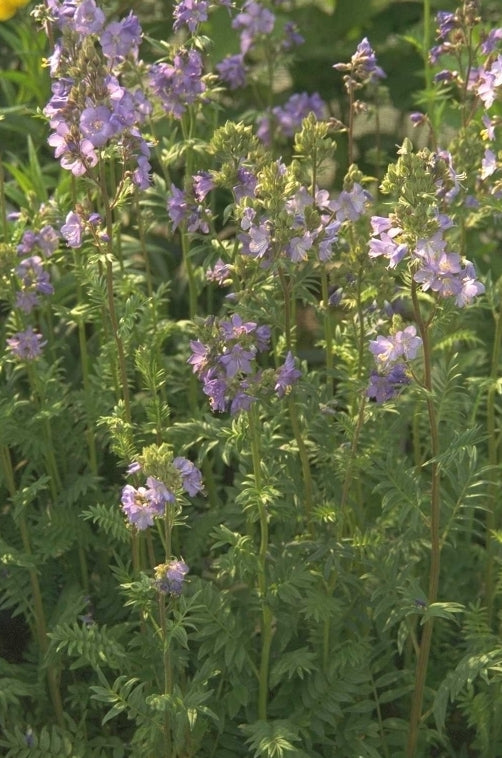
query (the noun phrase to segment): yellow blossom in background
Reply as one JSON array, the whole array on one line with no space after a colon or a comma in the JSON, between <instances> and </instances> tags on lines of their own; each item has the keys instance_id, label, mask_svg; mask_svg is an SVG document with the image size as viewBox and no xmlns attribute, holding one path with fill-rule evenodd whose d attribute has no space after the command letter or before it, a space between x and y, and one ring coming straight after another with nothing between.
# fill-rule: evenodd
<instances>
[{"instance_id":1,"label":"yellow blossom in background","mask_svg":"<svg viewBox=\"0 0 502 758\"><path fill-rule=\"evenodd\" d=\"M0 0L0 21L5 21L9 19L14 16L18 8L27 4L29 0Z\"/></svg>"}]
</instances>

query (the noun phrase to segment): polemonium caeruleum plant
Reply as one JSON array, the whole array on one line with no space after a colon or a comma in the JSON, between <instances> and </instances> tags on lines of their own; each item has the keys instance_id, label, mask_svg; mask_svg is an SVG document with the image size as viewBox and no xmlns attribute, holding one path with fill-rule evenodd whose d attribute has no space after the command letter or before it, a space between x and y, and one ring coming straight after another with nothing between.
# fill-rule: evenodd
<instances>
[{"instance_id":1,"label":"polemonium caeruleum plant","mask_svg":"<svg viewBox=\"0 0 502 758\"><path fill-rule=\"evenodd\" d=\"M371 28L356 44L351 29L326 60L329 88L301 75L294 63L314 49L300 9L285 4L176 2L168 31L153 7L121 15L92 1L51 0L22 21L46 42L45 101L31 92L37 112L27 145L3 148L0 166L2 245L1 461L4 504L1 513L2 606L8 626L19 619L27 641L13 653L1 642L0 743L7 756L309 756L418 756L500 754L500 596L499 451L500 275L497 253L500 238L499 123L502 33L475 1L438 13L433 41L429 4L424 3L422 56L426 87L411 115L409 135L396 134L379 181L384 149L378 105L398 75L378 58ZM369 127L379 150L373 165L359 146ZM11 79L30 93L28 59ZM13 46L28 38L13 25L4 37ZM386 62L392 62L392 37L380 39ZM22 97L4 85L6 100ZM6 108L6 126L19 112ZM420 49L415 28L407 36Z\"/></svg>"}]
</instances>

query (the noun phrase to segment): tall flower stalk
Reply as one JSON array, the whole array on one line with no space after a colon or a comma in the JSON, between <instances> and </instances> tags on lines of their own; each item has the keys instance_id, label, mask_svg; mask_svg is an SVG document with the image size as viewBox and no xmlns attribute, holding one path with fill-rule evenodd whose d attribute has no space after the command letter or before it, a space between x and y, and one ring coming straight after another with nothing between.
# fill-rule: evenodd
<instances>
[{"instance_id":1,"label":"tall flower stalk","mask_svg":"<svg viewBox=\"0 0 502 758\"><path fill-rule=\"evenodd\" d=\"M440 542L440 470L438 458L440 452L438 424L432 385L432 351L430 329L430 324L424 320L420 307L416 283L412 282L412 298L414 315L422 341L423 359L423 387L425 391L430 438L430 506L429 513L430 535L430 558L428 592L428 604L432 605L437 601L439 588L441 547ZM422 718L424 692L426 683L433 631L433 618L429 617L424 623L416 662L415 685L412 695L408 737L406 752L407 758L415 758L420 725Z\"/></svg>"}]
</instances>

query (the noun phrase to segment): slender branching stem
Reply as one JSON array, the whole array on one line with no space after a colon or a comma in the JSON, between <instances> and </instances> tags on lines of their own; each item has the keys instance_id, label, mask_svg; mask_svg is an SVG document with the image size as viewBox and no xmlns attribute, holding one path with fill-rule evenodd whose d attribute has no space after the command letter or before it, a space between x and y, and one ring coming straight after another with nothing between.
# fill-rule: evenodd
<instances>
[{"instance_id":1,"label":"slender branching stem","mask_svg":"<svg viewBox=\"0 0 502 758\"><path fill-rule=\"evenodd\" d=\"M494 583L495 579L494 548L493 532L497 526L495 513L496 497L499 476L497 471L498 457L498 445L499 437L496 426L496 411L497 379L499 371L500 356L502 343L502 319L499 311L493 310L493 316L495 323L495 334L493 343L491 363L490 380L487 396L487 418L488 456L490 469L489 506L486 517L486 539L485 596L489 623L491 623L493 615Z\"/></svg>"},{"instance_id":2,"label":"slender branching stem","mask_svg":"<svg viewBox=\"0 0 502 758\"><path fill-rule=\"evenodd\" d=\"M270 656L272 637L272 624L273 618L271 609L268 603L267 592L267 572L266 568L269 539L268 517L262 495L262 476L258 411L253 406L248 413L249 425L251 440L252 458L258 509L260 530L260 541L258 555L257 589L261 606L261 651L259 671L258 716L260 720L267 720L268 696L268 687Z\"/></svg>"},{"instance_id":3,"label":"slender branching stem","mask_svg":"<svg viewBox=\"0 0 502 758\"><path fill-rule=\"evenodd\" d=\"M313 507L313 486L311 470L308 452L303 436L298 416L298 408L293 395L288 395L288 406L293 433L296 441L301 464L304 489L304 497L305 515L308 529L311 534L313 533L312 515Z\"/></svg>"},{"instance_id":4,"label":"slender branching stem","mask_svg":"<svg viewBox=\"0 0 502 758\"><path fill-rule=\"evenodd\" d=\"M416 284L412 281L412 297L415 319L423 342L424 376L423 386L426 393L426 399L430 436L431 456L432 460L430 465L431 481L430 506L430 558L428 600L429 605L437 601L439 585L440 563L440 469L437 459L440 451L437 415L432 395L432 353L429 324L423 319L418 298ZM415 684L412 696L406 758L415 758L417 749L420 724L422 717L423 700L432 641L433 619L429 618L424 623L416 665Z\"/></svg>"},{"instance_id":5,"label":"slender branching stem","mask_svg":"<svg viewBox=\"0 0 502 758\"><path fill-rule=\"evenodd\" d=\"M161 638L163 660L164 678L164 695L172 695L172 669L170 645L167 635L167 624L166 601L164 594L159 592L159 614ZM165 710L163 730L164 734L164 754L165 758L173 758L172 753L172 740L170 716L167 710Z\"/></svg>"},{"instance_id":6,"label":"slender branching stem","mask_svg":"<svg viewBox=\"0 0 502 758\"><path fill-rule=\"evenodd\" d=\"M8 233L7 208L6 205L5 184L5 180L3 164L2 154L0 151L0 216L2 228L4 242L7 242L9 234Z\"/></svg>"},{"instance_id":7,"label":"slender branching stem","mask_svg":"<svg viewBox=\"0 0 502 758\"><path fill-rule=\"evenodd\" d=\"M326 346L325 349L326 373L326 381L327 395L328 399L332 397L333 393L333 332L332 317L329 306L329 297L328 272L324 266L321 273L321 286L324 320L324 334Z\"/></svg>"}]
</instances>

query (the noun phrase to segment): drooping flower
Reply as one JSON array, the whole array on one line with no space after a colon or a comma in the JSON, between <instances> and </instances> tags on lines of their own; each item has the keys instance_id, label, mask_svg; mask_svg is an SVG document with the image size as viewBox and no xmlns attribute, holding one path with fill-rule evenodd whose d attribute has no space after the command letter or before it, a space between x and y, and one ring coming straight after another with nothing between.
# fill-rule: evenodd
<instances>
[{"instance_id":1,"label":"drooping flower","mask_svg":"<svg viewBox=\"0 0 502 758\"><path fill-rule=\"evenodd\" d=\"M185 562L181 560L171 560L170 562L160 565L155 568L155 585L160 593L172 595L174 597L179 597L182 593L185 576L189 572L189 568Z\"/></svg>"},{"instance_id":2,"label":"drooping flower","mask_svg":"<svg viewBox=\"0 0 502 758\"><path fill-rule=\"evenodd\" d=\"M103 27L105 20L105 15L101 9L97 7L94 0L83 0L77 6L73 18L73 24L75 31L82 35L99 34Z\"/></svg>"},{"instance_id":3,"label":"drooping flower","mask_svg":"<svg viewBox=\"0 0 502 758\"><path fill-rule=\"evenodd\" d=\"M61 227L60 231L68 246L72 248L80 248L82 244L83 228L82 219L78 214L71 210L66 217L65 224Z\"/></svg>"},{"instance_id":4,"label":"drooping flower","mask_svg":"<svg viewBox=\"0 0 502 758\"><path fill-rule=\"evenodd\" d=\"M370 375L370 380L367 392L367 397L380 403L392 399L403 385L410 383L410 378L406 370L405 364L395 364L387 374L383 374L373 371Z\"/></svg>"},{"instance_id":5,"label":"drooping flower","mask_svg":"<svg viewBox=\"0 0 502 758\"><path fill-rule=\"evenodd\" d=\"M278 396L282 397L290 392L293 385L301 376L301 371L296 369L293 354L289 350L284 363L278 370L276 378L276 382L274 388Z\"/></svg>"},{"instance_id":6,"label":"drooping flower","mask_svg":"<svg viewBox=\"0 0 502 758\"><path fill-rule=\"evenodd\" d=\"M193 497L199 493L204 491L204 487L202 481L202 475L200 470L189 460L183 457L175 457L172 464L177 468L181 475L183 488L189 496Z\"/></svg>"},{"instance_id":7,"label":"drooping flower","mask_svg":"<svg viewBox=\"0 0 502 758\"><path fill-rule=\"evenodd\" d=\"M24 331L18 332L6 340L8 346L12 354L16 357L22 360L32 360L38 357L42 351L42 347L46 345L47 341L43 339L42 335L36 332L30 325Z\"/></svg>"}]
</instances>

